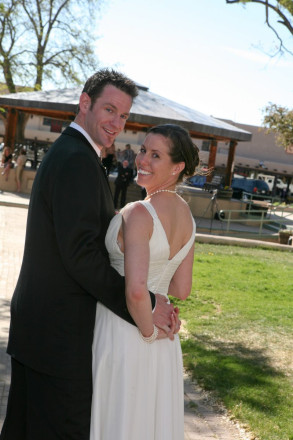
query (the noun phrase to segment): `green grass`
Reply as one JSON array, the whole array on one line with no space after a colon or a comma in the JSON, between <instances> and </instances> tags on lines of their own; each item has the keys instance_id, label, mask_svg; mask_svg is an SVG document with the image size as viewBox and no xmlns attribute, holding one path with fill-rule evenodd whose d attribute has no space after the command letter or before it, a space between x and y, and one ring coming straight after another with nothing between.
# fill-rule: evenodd
<instances>
[{"instance_id":1,"label":"green grass","mask_svg":"<svg viewBox=\"0 0 293 440\"><path fill-rule=\"evenodd\" d=\"M185 302L177 301L182 319L186 322L187 337L182 337L182 346L185 367L190 371L192 375L205 389L209 390L224 403L230 414L241 422L261 440L293 440L293 253L261 249L202 244L196 243L193 286L192 294Z\"/></svg>"}]
</instances>

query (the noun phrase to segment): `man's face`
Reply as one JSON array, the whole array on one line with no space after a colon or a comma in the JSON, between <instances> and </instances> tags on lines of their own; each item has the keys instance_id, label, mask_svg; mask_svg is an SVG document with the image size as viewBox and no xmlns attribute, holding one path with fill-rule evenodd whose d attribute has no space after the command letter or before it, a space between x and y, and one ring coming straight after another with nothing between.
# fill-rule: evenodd
<instances>
[{"instance_id":1,"label":"man's face","mask_svg":"<svg viewBox=\"0 0 293 440\"><path fill-rule=\"evenodd\" d=\"M124 128L126 121L129 116L132 103L132 99L129 95L112 85L107 85L100 96L96 100L91 109L91 100L87 93L82 93L80 100L80 110L82 117L82 121L79 122L98 146L108 148L112 145L115 139Z\"/></svg>"}]
</instances>

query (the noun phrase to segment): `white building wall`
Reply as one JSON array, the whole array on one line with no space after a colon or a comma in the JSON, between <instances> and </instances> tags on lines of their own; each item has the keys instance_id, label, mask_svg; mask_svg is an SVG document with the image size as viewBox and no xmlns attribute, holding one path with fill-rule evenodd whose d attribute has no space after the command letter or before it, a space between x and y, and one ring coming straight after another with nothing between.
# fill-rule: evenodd
<instances>
[{"instance_id":1,"label":"white building wall","mask_svg":"<svg viewBox=\"0 0 293 440\"><path fill-rule=\"evenodd\" d=\"M263 165L260 169L264 170L266 173L273 172L290 175L293 175L293 154L286 152L283 148L278 146L273 133L266 134L261 127L240 124L236 124L232 121L226 120L224 121L252 133L252 142L238 142L235 155L235 166L255 168ZM59 133L50 132L50 126L43 124L44 118L36 115L31 115L25 130L25 137L28 139L35 139L43 141L52 142L59 137ZM125 144L129 143L134 151L137 153L145 137L145 132L129 130L124 130L117 138L115 142L116 150L125 148ZM226 167L229 148L229 142L219 142L217 151L216 162L216 166L221 167ZM206 165L208 162L209 151L202 151L202 147L203 141L199 139L194 139L194 143L200 148L200 157L202 164ZM0 137L4 135L5 130L3 121L0 118Z\"/></svg>"},{"instance_id":2,"label":"white building wall","mask_svg":"<svg viewBox=\"0 0 293 440\"><path fill-rule=\"evenodd\" d=\"M50 127L47 125L43 125L44 118L36 115L31 115L30 118L27 123L25 130L25 138L28 139L34 139L37 137L38 140L53 142L57 139L60 134L61 133L55 133L50 131Z\"/></svg>"},{"instance_id":3,"label":"white building wall","mask_svg":"<svg viewBox=\"0 0 293 440\"><path fill-rule=\"evenodd\" d=\"M248 142L240 142L237 144L235 156L235 166L246 166L248 165L252 168L259 167L267 172L269 171L289 175L293 175L293 154L286 151L283 147L278 145L276 141L276 135L273 133L268 133L261 127L242 124L236 124L231 121L225 121L237 127L252 133L252 141Z\"/></svg>"}]
</instances>

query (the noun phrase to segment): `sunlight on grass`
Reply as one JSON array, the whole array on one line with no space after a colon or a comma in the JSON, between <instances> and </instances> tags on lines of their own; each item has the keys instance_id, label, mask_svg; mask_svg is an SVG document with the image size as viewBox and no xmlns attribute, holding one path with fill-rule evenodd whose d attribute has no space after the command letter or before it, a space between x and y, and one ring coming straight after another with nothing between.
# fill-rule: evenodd
<instances>
[{"instance_id":1,"label":"sunlight on grass","mask_svg":"<svg viewBox=\"0 0 293 440\"><path fill-rule=\"evenodd\" d=\"M270 250L203 244L196 243L192 295L184 302L176 301L180 309L181 317L187 321L186 328L188 335L181 339L185 366L204 388L213 392L225 405L231 414L244 424L261 440L293 440L293 276L293 253Z\"/></svg>"}]
</instances>

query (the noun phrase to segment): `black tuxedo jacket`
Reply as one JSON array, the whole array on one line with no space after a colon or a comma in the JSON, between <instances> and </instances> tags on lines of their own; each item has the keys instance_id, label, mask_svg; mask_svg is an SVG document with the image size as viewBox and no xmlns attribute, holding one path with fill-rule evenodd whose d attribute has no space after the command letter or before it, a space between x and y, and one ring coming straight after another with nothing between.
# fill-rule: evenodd
<instances>
[{"instance_id":1,"label":"black tuxedo jacket","mask_svg":"<svg viewBox=\"0 0 293 440\"><path fill-rule=\"evenodd\" d=\"M11 322L8 349L8 353L22 363L38 371L59 377L76 378L87 378L91 376L92 360L91 351L97 299L119 316L133 323L126 307L124 279L110 265L104 241L109 223L114 214L114 208L112 196L104 170L96 153L84 136L75 129L68 127L52 146L44 158L35 178L30 201L23 261L17 285L11 302Z\"/></svg>"}]
</instances>

